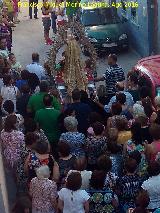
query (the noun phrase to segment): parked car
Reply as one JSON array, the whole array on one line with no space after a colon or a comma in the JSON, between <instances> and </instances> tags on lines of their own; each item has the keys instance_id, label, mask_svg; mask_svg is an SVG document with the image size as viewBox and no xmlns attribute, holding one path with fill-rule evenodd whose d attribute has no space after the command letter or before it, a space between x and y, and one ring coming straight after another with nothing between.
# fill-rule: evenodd
<instances>
[{"instance_id":1,"label":"parked car","mask_svg":"<svg viewBox=\"0 0 160 213\"><path fill-rule=\"evenodd\" d=\"M119 17L115 8L111 7L112 8L94 8L86 7L81 9L81 15L80 13L81 22L84 26L86 35L94 45L95 49L102 52L103 51L114 49L128 49L129 45L128 38L128 36L125 29L124 23Z\"/></svg>"},{"instance_id":2,"label":"parked car","mask_svg":"<svg viewBox=\"0 0 160 213\"><path fill-rule=\"evenodd\" d=\"M152 56L144 58L138 61L136 65L134 66L133 70L140 73L139 74L139 75L144 78L146 84L150 89L151 87L151 94L153 99L156 95L160 96L160 55L154 55L156 56Z\"/></svg>"}]
</instances>

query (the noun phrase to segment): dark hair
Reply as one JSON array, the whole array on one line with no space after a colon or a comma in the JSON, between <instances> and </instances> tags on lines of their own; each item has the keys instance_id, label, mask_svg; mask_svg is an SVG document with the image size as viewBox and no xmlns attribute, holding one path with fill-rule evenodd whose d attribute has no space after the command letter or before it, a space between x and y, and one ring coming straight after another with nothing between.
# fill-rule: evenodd
<instances>
[{"instance_id":1,"label":"dark hair","mask_svg":"<svg viewBox=\"0 0 160 213\"><path fill-rule=\"evenodd\" d=\"M9 60L11 56L15 56L15 54L13 53L9 53L9 56L8 54Z\"/></svg>"},{"instance_id":2,"label":"dark hair","mask_svg":"<svg viewBox=\"0 0 160 213\"><path fill-rule=\"evenodd\" d=\"M33 145L33 150L34 150L39 154L48 154L48 149L49 147L47 142L42 140L39 136L36 141Z\"/></svg>"},{"instance_id":3,"label":"dark hair","mask_svg":"<svg viewBox=\"0 0 160 213\"><path fill-rule=\"evenodd\" d=\"M4 126L4 131L7 132L11 132L11 131L16 129L15 124L16 126L17 119L16 115L11 115L7 116L7 118L5 119Z\"/></svg>"},{"instance_id":4,"label":"dark hair","mask_svg":"<svg viewBox=\"0 0 160 213\"><path fill-rule=\"evenodd\" d=\"M102 121L102 117L99 113L95 112L91 112L89 116L89 121L90 125L94 125L92 124L96 122L101 122Z\"/></svg>"},{"instance_id":5,"label":"dark hair","mask_svg":"<svg viewBox=\"0 0 160 213\"><path fill-rule=\"evenodd\" d=\"M134 122L131 127L132 139L132 140L136 145L141 144L142 144L143 140L141 126L142 125L138 122Z\"/></svg>"},{"instance_id":6,"label":"dark hair","mask_svg":"<svg viewBox=\"0 0 160 213\"><path fill-rule=\"evenodd\" d=\"M3 105L4 110L10 114L14 112L14 103L10 100L6 100Z\"/></svg>"},{"instance_id":7,"label":"dark hair","mask_svg":"<svg viewBox=\"0 0 160 213\"><path fill-rule=\"evenodd\" d=\"M142 128L144 126L148 126L148 120L147 116L137 116L139 117L135 118L135 121L141 124Z\"/></svg>"},{"instance_id":8,"label":"dark hair","mask_svg":"<svg viewBox=\"0 0 160 213\"><path fill-rule=\"evenodd\" d=\"M147 212L146 213L148 212L144 210L148 207L150 200L148 192L144 190L141 190L136 198L136 203L135 201L137 208L136 209L140 208L142 211L140 212L141 211L137 211L141 213L143 212ZM137 212L136 210L135 212Z\"/></svg>"},{"instance_id":9,"label":"dark hair","mask_svg":"<svg viewBox=\"0 0 160 213\"><path fill-rule=\"evenodd\" d=\"M68 175L66 184L66 188L72 190L72 191L76 191L80 189L82 184L82 180L81 175L79 172L70 172L72 173Z\"/></svg>"},{"instance_id":10,"label":"dark hair","mask_svg":"<svg viewBox=\"0 0 160 213\"><path fill-rule=\"evenodd\" d=\"M39 54L37 53L32 53L32 61L35 62L39 62Z\"/></svg>"},{"instance_id":11,"label":"dark hair","mask_svg":"<svg viewBox=\"0 0 160 213\"><path fill-rule=\"evenodd\" d=\"M25 134L28 132L33 132L37 130L37 125L35 121L31 118L28 118L24 120L24 122Z\"/></svg>"},{"instance_id":12,"label":"dark hair","mask_svg":"<svg viewBox=\"0 0 160 213\"><path fill-rule=\"evenodd\" d=\"M124 105L126 102L126 95L123 93L120 93L116 94L116 101L122 105Z\"/></svg>"},{"instance_id":13,"label":"dark hair","mask_svg":"<svg viewBox=\"0 0 160 213\"><path fill-rule=\"evenodd\" d=\"M80 100L81 95L79 90L77 89L76 89L72 91L72 97L73 101L76 101Z\"/></svg>"},{"instance_id":14,"label":"dark hair","mask_svg":"<svg viewBox=\"0 0 160 213\"><path fill-rule=\"evenodd\" d=\"M140 164L141 160L142 157L140 152L136 150L134 152L133 150L130 154L129 152L129 157L136 160L138 165Z\"/></svg>"},{"instance_id":15,"label":"dark hair","mask_svg":"<svg viewBox=\"0 0 160 213\"><path fill-rule=\"evenodd\" d=\"M64 141L60 141L60 143L58 145L58 151L61 155L62 157L66 157L70 155L70 146L68 145L69 144Z\"/></svg>"},{"instance_id":16,"label":"dark hair","mask_svg":"<svg viewBox=\"0 0 160 213\"><path fill-rule=\"evenodd\" d=\"M30 211L30 213L31 213L32 205L31 199L28 197L30 196L24 195L18 198L17 199L16 203L13 209L13 213L25 213L25 209L29 209Z\"/></svg>"},{"instance_id":17,"label":"dark hair","mask_svg":"<svg viewBox=\"0 0 160 213\"><path fill-rule=\"evenodd\" d=\"M124 91L124 84L123 87L120 83L116 83L115 88L116 86L117 91ZM123 94L123 93L122 92L122 94Z\"/></svg>"},{"instance_id":18,"label":"dark hair","mask_svg":"<svg viewBox=\"0 0 160 213\"><path fill-rule=\"evenodd\" d=\"M151 135L154 140L159 140L160 138L160 125L159 124L155 124L155 123L151 125L149 129L149 131Z\"/></svg>"},{"instance_id":19,"label":"dark hair","mask_svg":"<svg viewBox=\"0 0 160 213\"><path fill-rule=\"evenodd\" d=\"M21 78L24 80L28 80L30 75L29 71L27 70L22 70L21 73Z\"/></svg>"},{"instance_id":20,"label":"dark hair","mask_svg":"<svg viewBox=\"0 0 160 213\"><path fill-rule=\"evenodd\" d=\"M49 86L48 82L44 80L40 82L40 91L43 92L48 92Z\"/></svg>"},{"instance_id":21,"label":"dark hair","mask_svg":"<svg viewBox=\"0 0 160 213\"><path fill-rule=\"evenodd\" d=\"M110 54L109 56L116 62L117 62L117 55L115 54Z\"/></svg>"},{"instance_id":22,"label":"dark hair","mask_svg":"<svg viewBox=\"0 0 160 213\"><path fill-rule=\"evenodd\" d=\"M86 67L85 65L85 67L91 69L92 67L92 63L91 59L87 59L85 62Z\"/></svg>"},{"instance_id":23,"label":"dark hair","mask_svg":"<svg viewBox=\"0 0 160 213\"><path fill-rule=\"evenodd\" d=\"M150 92L150 88L146 86L142 86L144 87L141 87L139 91L140 97L142 99L147 98L145 97L150 97L151 96Z\"/></svg>"},{"instance_id":24,"label":"dark hair","mask_svg":"<svg viewBox=\"0 0 160 213\"><path fill-rule=\"evenodd\" d=\"M100 190L98 189L103 189L105 181L106 175L107 174L103 171L101 171L95 170L94 172L93 170L90 181L90 185L93 189Z\"/></svg>"},{"instance_id":25,"label":"dark hair","mask_svg":"<svg viewBox=\"0 0 160 213\"><path fill-rule=\"evenodd\" d=\"M9 85L12 79L10 75L4 75L3 80L4 85L7 86Z\"/></svg>"},{"instance_id":26,"label":"dark hair","mask_svg":"<svg viewBox=\"0 0 160 213\"><path fill-rule=\"evenodd\" d=\"M117 118L116 121L116 127L118 130L119 131L129 130L128 129L128 120L124 118Z\"/></svg>"},{"instance_id":27,"label":"dark hair","mask_svg":"<svg viewBox=\"0 0 160 213\"><path fill-rule=\"evenodd\" d=\"M147 97L143 99L142 102L142 106L144 107L144 111L146 115L146 116L150 118L153 112L152 103L150 98L148 97Z\"/></svg>"},{"instance_id":28,"label":"dark hair","mask_svg":"<svg viewBox=\"0 0 160 213\"><path fill-rule=\"evenodd\" d=\"M107 144L107 147L108 151L112 153L112 154L116 154L121 152L122 151L121 146L116 143L115 141L111 141L109 140Z\"/></svg>"},{"instance_id":29,"label":"dark hair","mask_svg":"<svg viewBox=\"0 0 160 213\"><path fill-rule=\"evenodd\" d=\"M136 86L138 83L138 77L136 73L132 72L131 73L129 76L130 81L134 83Z\"/></svg>"},{"instance_id":30,"label":"dark hair","mask_svg":"<svg viewBox=\"0 0 160 213\"><path fill-rule=\"evenodd\" d=\"M134 173L136 171L137 167L137 161L136 160L132 158L129 158L125 160L125 167L126 171L130 173Z\"/></svg>"},{"instance_id":31,"label":"dark hair","mask_svg":"<svg viewBox=\"0 0 160 213\"><path fill-rule=\"evenodd\" d=\"M52 106L53 98L51 95L47 94L45 96L44 94L43 101L44 105L47 106Z\"/></svg>"},{"instance_id":32,"label":"dark hair","mask_svg":"<svg viewBox=\"0 0 160 213\"><path fill-rule=\"evenodd\" d=\"M81 102L86 102L88 99L88 95L86 91L82 90L80 92L80 98Z\"/></svg>"},{"instance_id":33,"label":"dark hair","mask_svg":"<svg viewBox=\"0 0 160 213\"><path fill-rule=\"evenodd\" d=\"M111 108L112 114L113 115L120 115L122 111L122 107L120 103L113 103Z\"/></svg>"},{"instance_id":34,"label":"dark hair","mask_svg":"<svg viewBox=\"0 0 160 213\"><path fill-rule=\"evenodd\" d=\"M25 142L26 146L30 146L34 144L39 137L36 133L30 132L28 132L25 136Z\"/></svg>"},{"instance_id":35,"label":"dark hair","mask_svg":"<svg viewBox=\"0 0 160 213\"><path fill-rule=\"evenodd\" d=\"M159 175L160 173L160 163L157 161L152 161L154 162L150 162L147 169L148 173L150 177Z\"/></svg>"},{"instance_id":36,"label":"dark hair","mask_svg":"<svg viewBox=\"0 0 160 213\"><path fill-rule=\"evenodd\" d=\"M21 86L21 89L20 89L23 94L27 94L30 93L30 88L28 84L25 84Z\"/></svg>"},{"instance_id":37,"label":"dark hair","mask_svg":"<svg viewBox=\"0 0 160 213\"><path fill-rule=\"evenodd\" d=\"M99 122L96 122L92 125L93 129L93 130L96 136L101 135L103 133L104 129L104 128L103 124Z\"/></svg>"},{"instance_id":38,"label":"dark hair","mask_svg":"<svg viewBox=\"0 0 160 213\"><path fill-rule=\"evenodd\" d=\"M160 125L160 110L158 110L157 113L157 118L155 119L155 123Z\"/></svg>"},{"instance_id":39,"label":"dark hair","mask_svg":"<svg viewBox=\"0 0 160 213\"><path fill-rule=\"evenodd\" d=\"M104 171L106 173L108 173L112 168L112 163L111 159L107 156L105 155L103 155L99 157L97 161L97 163L98 169Z\"/></svg>"}]
</instances>

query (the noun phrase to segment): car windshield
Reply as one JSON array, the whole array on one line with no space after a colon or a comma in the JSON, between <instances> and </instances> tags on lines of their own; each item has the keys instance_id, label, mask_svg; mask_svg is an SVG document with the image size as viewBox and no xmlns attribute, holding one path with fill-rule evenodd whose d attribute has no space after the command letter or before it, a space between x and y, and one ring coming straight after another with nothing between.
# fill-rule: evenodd
<instances>
[{"instance_id":1,"label":"car windshield","mask_svg":"<svg viewBox=\"0 0 160 213\"><path fill-rule=\"evenodd\" d=\"M84 26L96 26L100 25L113 24L120 23L120 19L114 10L112 10L109 8L96 8L98 9L84 10L82 13L82 22Z\"/></svg>"}]
</instances>

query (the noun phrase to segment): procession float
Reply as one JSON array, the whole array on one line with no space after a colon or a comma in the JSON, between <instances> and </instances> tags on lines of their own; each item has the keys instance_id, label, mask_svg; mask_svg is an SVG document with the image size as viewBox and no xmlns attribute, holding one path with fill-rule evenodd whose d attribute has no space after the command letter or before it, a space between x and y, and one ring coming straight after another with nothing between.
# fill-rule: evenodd
<instances>
[{"instance_id":1,"label":"procession float","mask_svg":"<svg viewBox=\"0 0 160 213\"><path fill-rule=\"evenodd\" d=\"M74 89L85 90L90 94L95 91L94 78L95 73L96 69L96 63L97 55L95 50L93 46L88 39L85 34L84 28L80 21L75 18L77 17L68 18L68 22L63 23L62 25L58 27L57 37L54 38L54 44L52 45L48 54L48 59L47 63L50 71L50 75L54 77L55 84L61 95L63 99L67 93L68 94L71 95L71 93ZM84 52L87 53L87 57L88 58L84 57Z\"/></svg>"}]
</instances>

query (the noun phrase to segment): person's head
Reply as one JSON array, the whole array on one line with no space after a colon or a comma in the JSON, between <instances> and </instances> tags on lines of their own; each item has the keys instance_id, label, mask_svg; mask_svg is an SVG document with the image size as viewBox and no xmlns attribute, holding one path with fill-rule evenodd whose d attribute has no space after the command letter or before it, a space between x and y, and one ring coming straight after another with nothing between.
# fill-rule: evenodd
<instances>
[{"instance_id":1,"label":"person's head","mask_svg":"<svg viewBox=\"0 0 160 213\"><path fill-rule=\"evenodd\" d=\"M87 59L85 62L85 67L91 69L92 68L92 64L91 59Z\"/></svg>"},{"instance_id":2,"label":"person's head","mask_svg":"<svg viewBox=\"0 0 160 213\"><path fill-rule=\"evenodd\" d=\"M33 132L37 130L37 125L35 121L31 118L27 118L26 120L25 118L24 125L25 133L29 132Z\"/></svg>"},{"instance_id":3,"label":"person's head","mask_svg":"<svg viewBox=\"0 0 160 213\"><path fill-rule=\"evenodd\" d=\"M104 188L105 179L106 177L106 173L104 171L100 171L96 170L94 172L93 170L90 181L90 186L94 189L99 190Z\"/></svg>"},{"instance_id":4,"label":"person's head","mask_svg":"<svg viewBox=\"0 0 160 213\"><path fill-rule=\"evenodd\" d=\"M141 144L142 144L143 140L142 142L142 135L141 124L138 122L134 122L131 127L132 140L136 145Z\"/></svg>"},{"instance_id":5,"label":"person's head","mask_svg":"<svg viewBox=\"0 0 160 213\"><path fill-rule=\"evenodd\" d=\"M20 90L22 94L29 94L30 93L30 89L28 84L25 84L21 86Z\"/></svg>"},{"instance_id":6,"label":"person's head","mask_svg":"<svg viewBox=\"0 0 160 213\"><path fill-rule=\"evenodd\" d=\"M117 154L121 152L122 150L120 145L118 145L116 141L111 141L109 140L107 144L107 147L108 151L112 154Z\"/></svg>"},{"instance_id":7,"label":"person's head","mask_svg":"<svg viewBox=\"0 0 160 213\"><path fill-rule=\"evenodd\" d=\"M37 53L32 53L32 60L33 62L37 62L38 64L39 60L39 54Z\"/></svg>"},{"instance_id":8,"label":"person's head","mask_svg":"<svg viewBox=\"0 0 160 213\"><path fill-rule=\"evenodd\" d=\"M39 138L39 137L36 133L30 132L28 132L25 136L25 143L26 147L32 147L36 142Z\"/></svg>"},{"instance_id":9,"label":"person's head","mask_svg":"<svg viewBox=\"0 0 160 213\"><path fill-rule=\"evenodd\" d=\"M156 108L160 108L160 96L156 96L154 102L155 100L155 104Z\"/></svg>"},{"instance_id":10,"label":"person's head","mask_svg":"<svg viewBox=\"0 0 160 213\"><path fill-rule=\"evenodd\" d=\"M70 147L65 141L61 141L58 145L58 152L61 158L62 157L68 157L70 154Z\"/></svg>"},{"instance_id":11,"label":"person's head","mask_svg":"<svg viewBox=\"0 0 160 213\"><path fill-rule=\"evenodd\" d=\"M143 99L151 96L150 92L150 88L146 86L144 86L140 88L139 92L141 100Z\"/></svg>"},{"instance_id":12,"label":"person's head","mask_svg":"<svg viewBox=\"0 0 160 213\"><path fill-rule=\"evenodd\" d=\"M0 48L1 50L5 50L7 47L7 41L5 37L0 37Z\"/></svg>"},{"instance_id":13,"label":"person's head","mask_svg":"<svg viewBox=\"0 0 160 213\"><path fill-rule=\"evenodd\" d=\"M12 83L12 79L10 75L5 75L3 78L3 82L5 86L10 86Z\"/></svg>"},{"instance_id":14,"label":"person's head","mask_svg":"<svg viewBox=\"0 0 160 213\"><path fill-rule=\"evenodd\" d=\"M113 103L111 109L112 116L113 115L120 115L122 111L122 107L120 103Z\"/></svg>"},{"instance_id":15,"label":"person's head","mask_svg":"<svg viewBox=\"0 0 160 213\"><path fill-rule=\"evenodd\" d=\"M117 55L115 54L110 54L108 57L108 65L112 65L111 66L116 64L117 62Z\"/></svg>"},{"instance_id":16,"label":"person's head","mask_svg":"<svg viewBox=\"0 0 160 213\"><path fill-rule=\"evenodd\" d=\"M21 79L24 80L28 80L30 75L29 71L27 70L22 70L21 73Z\"/></svg>"},{"instance_id":17,"label":"person's head","mask_svg":"<svg viewBox=\"0 0 160 213\"><path fill-rule=\"evenodd\" d=\"M156 176L160 174L160 163L157 161L152 161L154 162L150 162L147 169L149 176L149 177Z\"/></svg>"},{"instance_id":18,"label":"person's head","mask_svg":"<svg viewBox=\"0 0 160 213\"><path fill-rule=\"evenodd\" d=\"M151 99L149 97L145 97L147 98L142 99L142 106L144 107L144 111L146 115L146 116L150 118L153 112L153 109Z\"/></svg>"},{"instance_id":19,"label":"person's head","mask_svg":"<svg viewBox=\"0 0 160 213\"><path fill-rule=\"evenodd\" d=\"M16 58L14 54L15 53L10 53L9 56L9 60L13 63L15 63L16 62Z\"/></svg>"},{"instance_id":20,"label":"person's head","mask_svg":"<svg viewBox=\"0 0 160 213\"><path fill-rule=\"evenodd\" d=\"M150 126L149 131L151 135L154 140L159 140L160 138L160 125L158 124L157 124L154 123Z\"/></svg>"},{"instance_id":21,"label":"person's head","mask_svg":"<svg viewBox=\"0 0 160 213\"><path fill-rule=\"evenodd\" d=\"M2 14L4 15L8 15L8 7L4 6L2 9Z\"/></svg>"},{"instance_id":22,"label":"person's head","mask_svg":"<svg viewBox=\"0 0 160 213\"><path fill-rule=\"evenodd\" d=\"M107 91L105 86L104 85L100 85L97 89L97 96L99 97L103 97L107 96Z\"/></svg>"},{"instance_id":23,"label":"person's head","mask_svg":"<svg viewBox=\"0 0 160 213\"><path fill-rule=\"evenodd\" d=\"M41 155L46 154L48 154L49 148L49 146L47 142L43 140L39 137L38 137L36 141L33 145L33 149L39 154Z\"/></svg>"},{"instance_id":24,"label":"person's head","mask_svg":"<svg viewBox=\"0 0 160 213\"><path fill-rule=\"evenodd\" d=\"M117 141L118 137L118 129L116 128L110 128L108 131L108 135L107 133L108 139L110 141Z\"/></svg>"},{"instance_id":25,"label":"person's head","mask_svg":"<svg viewBox=\"0 0 160 213\"><path fill-rule=\"evenodd\" d=\"M4 126L4 131L6 132L10 132L14 130L16 130L16 125L17 119L16 115L11 115L7 116L7 118L5 119Z\"/></svg>"},{"instance_id":26,"label":"person's head","mask_svg":"<svg viewBox=\"0 0 160 213\"><path fill-rule=\"evenodd\" d=\"M72 103L72 97L68 94L67 94L64 99L64 104L66 104L67 105Z\"/></svg>"},{"instance_id":27,"label":"person's head","mask_svg":"<svg viewBox=\"0 0 160 213\"><path fill-rule=\"evenodd\" d=\"M135 72L131 72L131 73L128 77L128 82L131 87L134 87L138 85L138 76Z\"/></svg>"},{"instance_id":28,"label":"person's head","mask_svg":"<svg viewBox=\"0 0 160 213\"><path fill-rule=\"evenodd\" d=\"M117 91L117 92L121 92L124 91L124 83L122 82L117 82L115 86Z\"/></svg>"},{"instance_id":29,"label":"person's head","mask_svg":"<svg viewBox=\"0 0 160 213\"><path fill-rule=\"evenodd\" d=\"M133 212L134 213L148 213L148 209L147 211L146 209L148 206L150 202L150 200L148 192L144 190L141 190L137 196L136 198L136 202L134 203L136 203L136 207Z\"/></svg>"},{"instance_id":30,"label":"person's head","mask_svg":"<svg viewBox=\"0 0 160 213\"><path fill-rule=\"evenodd\" d=\"M78 172L73 171L73 172L70 173L67 178L66 184L66 188L72 191L76 191L80 189L82 184L82 178L80 173Z\"/></svg>"},{"instance_id":31,"label":"person's head","mask_svg":"<svg viewBox=\"0 0 160 213\"><path fill-rule=\"evenodd\" d=\"M134 120L142 125L140 126L142 127L148 126L148 120L147 116L139 116Z\"/></svg>"},{"instance_id":32,"label":"person's head","mask_svg":"<svg viewBox=\"0 0 160 213\"><path fill-rule=\"evenodd\" d=\"M120 93L116 94L116 101L122 105L124 105L126 102L126 95L123 93Z\"/></svg>"},{"instance_id":33,"label":"person's head","mask_svg":"<svg viewBox=\"0 0 160 213\"><path fill-rule=\"evenodd\" d=\"M122 117L123 118L117 118L116 121L116 127L118 130L119 131L124 131L128 129L128 120L127 119Z\"/></svg>"},{"instance_id":34,"label":"person's head","mask_svg":"<svg viewBox=\"0 0 160 213\"><path fill-rule=\"evenodd\" d=\"M45 106L46 107L51 107L52 106L53 98L51 95L47 94L46 95L45 94L43 98L43 102Z\"/></svg>"},{"instance_id":35,"label":"person's head","mask_svg":"<svg viewBox=\"0 0 160 213\"><path fill-rule=\"evenodd\" d=\"M125 160L124 167L127 173L129 173L134 174L136 170L138 165L137 166L137 161L135 159L131 158L128 158Z\"/></svg>"},{"instance_id":36,"label":"person's head","mask_svg":"<svg viewBox=\"0 0 160 213\"><path fill-rule=\"evenodd\" d=\"M81 95L79 90L77 89L76 89L72 91L72 98L74 102L76 101L80 101Z\"/></svg>"},{"instance_id":37,"label":"person's head","mask_svg":"<svg viewBox=\"0 0 160 213\"><path fill-rule=\"evenodd\" d=\"M89 122L92 127L93 123L98 122L102 122L102 118L100 114L96 112L91 112L89 116Z\"/></svg>"},{"instance_id":38,"label":"person's head","mask_svg":"<svg viewBox=\"0 0 160 213\"><path fill-rule=\"evenodd\" d=\"M88 99L88 95L86 91L82 90L80 92L80 101L82 102L86 102Z\"/></svg>"},{"instance_id":39,"label":"person's head","mask_svg":"<svg viewBox=\"0 0 160 213\"><path fill-rule=\"evenodd\" d=\"M95 136L99 136L102 135L105 129L104 125L103 124L99 122L96 122L92 125Z\"/></svg>"},{"instance_id":40,"label":"person's head","mask_svg":"<svg viewBox=\"0 0 160 213\"><path fill-rule=\"evenodd\" d=\"M48 92L49 90L49 84L46 80L42 80L44 81L41 81L39 86L40 88L40 92Z\"/></svg>"},{"instance_id":41,"label":"person's head","mask_svg":"<svg viewBox=\"0 0 160 213\"><path fill-rule=\"evenodd\" d=\"M16 203L13 209L13 213L31 213L32 205L31 199L30 199L28 195L22 195L24 196L19 196L21 197L17 198Z\"/></svg>"},{"instance_id":42,"label":"person's head","mask_svg":"<svg viewBox=\"0 0 160 213\"><path fill-rule=\"evenodd\" d=\"M72 132L73 130L73 132L77 130L78 122L76 118L72 116L69 116L65 118L64 121L64 125L67 131Z\"/></svg>"},{"instance_id":43,"label":"person's head","mask_svg":"<svg viewBox=\"0 0 160 213\"><path fill-rule=\"evenodd\" d=\"M106 173L108 173L112 168L112 163L111 159L107 156L105 155L103 155L99 157L97 161L97 163L98 169L104 171Z\"/></svg>"},{"instance_id":44,"label":"person's head","mask_svg":"<svg viewBox=\"0 0 160 213\"><path fill-rule=\"evenodd\" d=\"M144 107L141 105L137 103L133 105L133 117L136 118L140 116L146 116L145 112L144 111Z\"/></svg>"},{"instance_id":45,"label":"person's head","mask_svg":"<svg viewBox=\"0 0 160 213\"><path fill-rule=\"evenodd\" d=\"M138 165L140 164L141 160L142 157L140 152L136 150L130 153L129 154L129 158L135 159L136 160Z\"/></svg>"},{"instance_id":46,"label":"person's head","mask_svg":"<svg viewBox=\"0 0 160 213\"><path fill-rule=\"evenodd\" d=\"M14 103L10 100L6 100L3 105L4 110L9 114L12 114L14 111Z\"/></svg>"},{"instance_id":47,"label":"person's head","mask_svg":"<svg viewBox=\"0 0 160 213\"><path fill-rule=\"evenodd\" d=\"M39 179L49 178L50 176L50 170L48 166L47 165L44 165L40 166L40 167L36 169L36 174Z\"/></svg>"}]
</instances>

